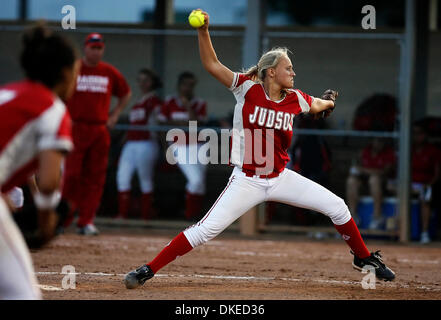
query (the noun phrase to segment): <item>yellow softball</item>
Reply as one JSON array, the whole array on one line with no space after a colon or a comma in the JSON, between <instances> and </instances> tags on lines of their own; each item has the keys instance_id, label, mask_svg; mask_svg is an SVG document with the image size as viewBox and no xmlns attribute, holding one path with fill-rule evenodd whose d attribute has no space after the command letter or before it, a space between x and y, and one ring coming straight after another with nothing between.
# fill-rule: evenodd
<instances>
[{"instance_id":1,"label":"yellow softball","mask_svg":"<svg viewBox=\"0 0 441 320\"><path fill-rule=\"evenodd\" d=\"M193 10L190 14L188 18L188 20L190 24L193 28L198 28L204 25L205 21L205 20L204 16L200 10Z\"/></svg>"}]
</instances>

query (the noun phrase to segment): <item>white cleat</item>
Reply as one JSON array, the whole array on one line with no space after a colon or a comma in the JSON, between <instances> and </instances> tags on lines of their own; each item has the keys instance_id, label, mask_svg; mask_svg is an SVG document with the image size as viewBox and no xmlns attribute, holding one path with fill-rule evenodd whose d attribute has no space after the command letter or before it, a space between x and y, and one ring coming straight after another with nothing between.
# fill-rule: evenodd
<instances>
[{"instance_id":1,"label":"white cleat","mask_svg":"<svg viewBox=\"0 0 441 320\"><path fill-rule=\"evenodd\" d=\"M428 232L423 232L421 233L420 244L428 244L432 241L431 240L429 236Z\"/></svg>"},{"instance_id":2,"label":"white cleat","mask_svg":"<svg viewBox=\"0 0 441 320\"><path fill-rule=\"evenodd\" d=\"M83 235L94 236L99 235L99 230L92 224L88 224L87 226L81 227L77 229L77 233Z\"/></svg>"}]
</instances>

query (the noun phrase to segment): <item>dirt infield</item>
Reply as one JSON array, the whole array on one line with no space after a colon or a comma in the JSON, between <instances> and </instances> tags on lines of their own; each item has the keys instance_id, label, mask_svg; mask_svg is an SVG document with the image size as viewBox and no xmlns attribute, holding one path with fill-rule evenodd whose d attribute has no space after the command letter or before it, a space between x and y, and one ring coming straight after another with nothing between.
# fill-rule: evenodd
<instances>
[{"instance_id":1,"label":"dirt infield","mask_svg":"<svg viewBox=\"0 0 441 320\"><path fill-rule=\"evenodd\" d=\"M362 289L361 280L365 275L352 269L350 252L343 240L331 239L324 241L314 241L298 237L284 237L284 241L269 235L262 235L257 239L249 240L231 232L226 232L216 239L180 258L168 265L142 287L134 290L126 290L122 282L123 275L128 271L151 259L165 246L178 231L142 230L130 228L120 230L103 228L101 235L96 237L82 237L70 232L60 236L43 250L32 253L36 273L45 299L144 299L167 300L181 299L185 300L224 299L230 300L241 299L314 299L441 299L441 247L439 243L428 247L416 245L403 246L392 243L367 242L370 249L381 249L387 263L397 274L397 280L391 283L376 282L375 289L368 290ZM61 290L64 265L74 265L76 274L76 289Z\"/></svg>"}]
</instances>

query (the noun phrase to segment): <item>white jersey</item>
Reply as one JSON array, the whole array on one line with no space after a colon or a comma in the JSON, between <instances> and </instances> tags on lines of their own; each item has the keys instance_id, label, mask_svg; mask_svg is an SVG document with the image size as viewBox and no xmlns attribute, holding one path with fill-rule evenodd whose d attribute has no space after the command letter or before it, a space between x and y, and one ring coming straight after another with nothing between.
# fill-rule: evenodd
<instances>
[{"instance_id":1,"label":"white jersey","mask_svg":"<svg viewBox=\"0 0 441 320\"><path fill-rule=\"evenodd\" d=\"M2 192L6 192L15 186L24 184L37 166L37 161L36 157L40 151L51 149L66 151L70 151L73 147L71 135L71 122L70 117L63 102L48 89L41 84L30 81L17 82L0 88L0 185Z\"/></svg>"}]
</instances>

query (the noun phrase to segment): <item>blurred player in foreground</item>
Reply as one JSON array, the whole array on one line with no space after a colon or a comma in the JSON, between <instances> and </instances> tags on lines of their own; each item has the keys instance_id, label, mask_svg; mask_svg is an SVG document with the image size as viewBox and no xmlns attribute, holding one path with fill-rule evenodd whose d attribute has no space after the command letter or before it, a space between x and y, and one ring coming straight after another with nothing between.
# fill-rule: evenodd
<instances>
[{"instance_id":1,"label":"blurred player in foreground","mask_svg":"<svg viewBox=\"0 0 441 320\"><path fill-rule=\"evenodd\" d=\"M130 98L131 92L126 80L116 68L109 64L101 61L104 53L104 41L102 35L95 33L91 33L86 38L84 44L84 56L81 62L81 67L74 94L66 104L73 121L72 131L75 149L69 156L66 161L65 179L63 189L63 197L69 201L72 208L70 215L71 219L65 223L66 228L73 219L74 213L78 209L77 233L85 235L97 235L98 231L94 224L95 215L100 203L106 177L110 139L109 129L113 128ZM117 104L109 115L110 104L112 95L118 98Z\"/></svg>"},{"instance_id":2,"label":"blurred player in foreground","mask_svg":"<svg viewBox=\"0 0 441 320\"><path fill-rule=\"evenodd\" d=\"M33 193L35 205L39 210L38 223L39 229L37 235L41 244L47 242L54 236L57 219L54 210L60 199L58 190L61 177L61 167L65 154L73 148L71 133L71 120L64 104L61 99L65 100L72 94L79 65L73 47L64 38L52 33L46 28L40 26L32 29L23 37L24 49L21 55L21 65L28 78L20 82L8 84L0 88L0 183L2 195L0 199L0 299L40 299L41 295L34 273L30 254L21 234L11 217L11 209L4 200L5 195L13 186L24 184L35 171L38 178L38 189Z\"/></svg>"},{"instance_id":3,"label":"blurred player in foreground","mask_svg":"<svg viewBox=\"0 0 441 320\"><path fill-rule=\"evenodd\" d=\"M178 78L178 92L176 96L172 96L167 98L158 119L171 125L182 126L189 127L189 121L197 121L199 125L203 124L206 120L207 114L207 105L205 101L199 98L195 97L194 91L197 81L196 76L192 73L187 71L180 74ZM206 190L206 165L199 162L195 163L189 163L190 154L198 154L199 150L202 145L196 141L191 141L187 133L185 141L172 144L173 152L178 166L187 179L186 190L185 218L189 219L199 216L202 208L204 195Z\"/></svg>"},{"instance_id":4,"label":"blurred player in foreground","mask_svg":"<svg viewBox=\"0 0 441 320\"><path fill-rule=\"evenodd\" d=\"M127 218L130 205L130 201L131 181L134 173L138 174L142 194L141 201L141 217L144 219L149 219L153 217L152 207L153 185L153 170L157 160L158 154L158 144L156 140L156 134L148 131L134 130L130 130L127 134L127 141L123 146L118 166L117 175L118 199L118 213L117 218ZM157 116L161 110L162 102L156 94L155 90L160 88L162 84L158 76L148 69L141 69L138 74L138 83L142 96L138 101L131 109L129 115L130 125L144 126L155 123Z\"/></svg>"},{"instance_id":5,"label":"blurred player in foreground","mask_svg":"<svg viewBox=\"0 0 441 320\"><path fill-rule=\"evenodd\" d=\"M308 112L315 115L329 115L335 107L336 92L328 89L320 100L293 88L295 75L286 48L276 48L264 54L256 65L244 73L234 73L219 61L213 48L208 30L209 20L208 14L204 13L206 23L198 29L199 51L203 67L220 82L232 91L237 101L234 114L231 156L231 162L235 167L226 187L209 211L200 221L179 234L150 262L126 274L124 282L127 288L131 289L142 285L163 267L180 256L214 238L249 209L264 201L275 201L313 210L329 216L335 227L350 247L354 256L353 267L361 271L366 265L374 269L378 279L393 280L396 276L383 262L378 252L370 253L366 247L346 205L343 200L320 185L292 171L285 168L289 158L286 152L290 145L293 132L293 120L295 115ZM273 144L274 152L266 156L266 162L262 164L249 149L268 147L265 140ZM261 145L255 145L260 136Z\"/></svg>"}]
</instances>

